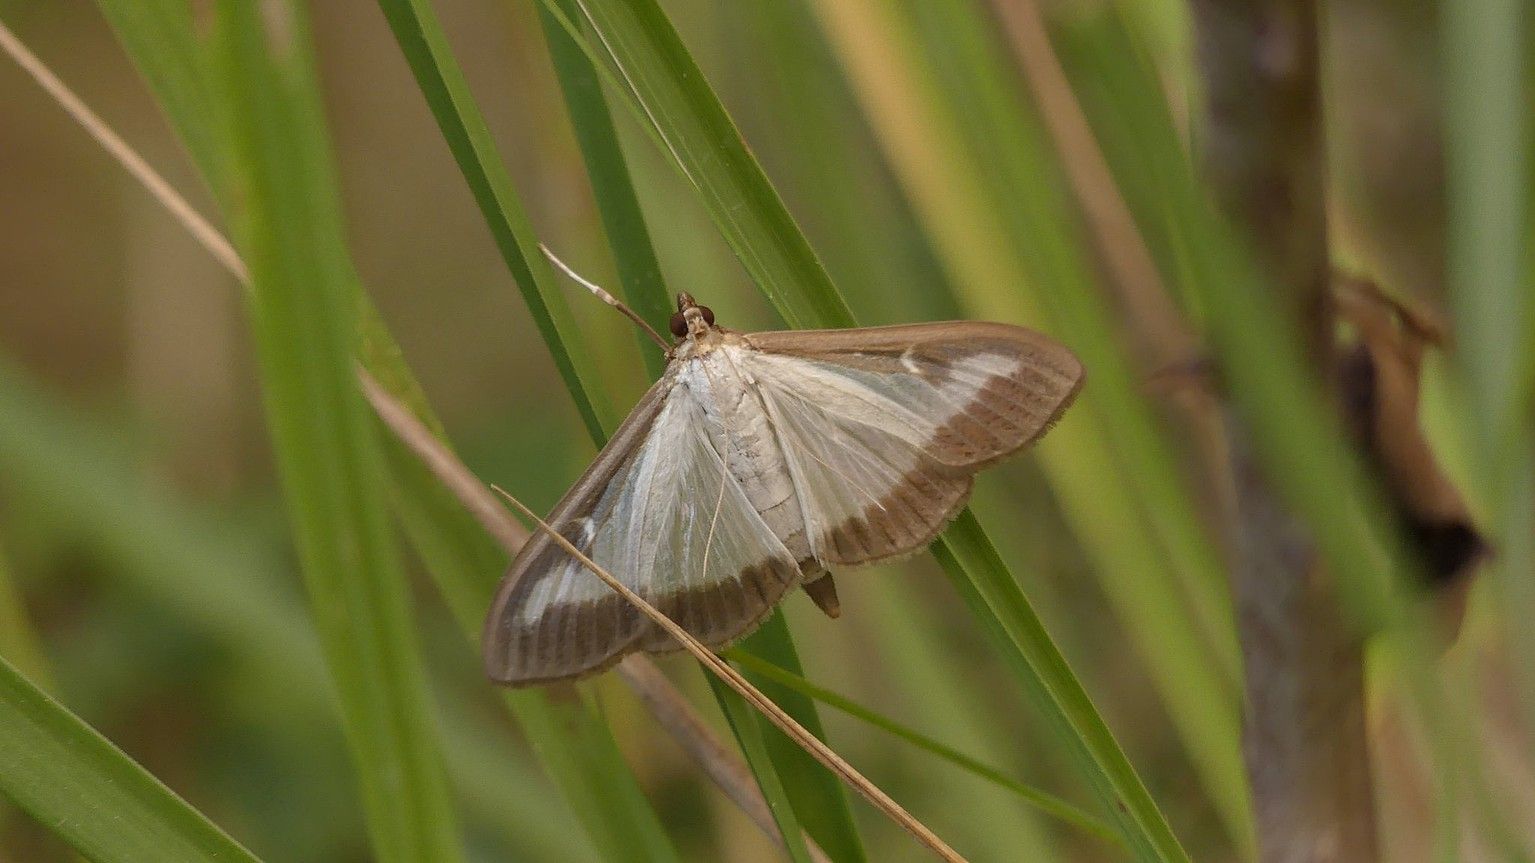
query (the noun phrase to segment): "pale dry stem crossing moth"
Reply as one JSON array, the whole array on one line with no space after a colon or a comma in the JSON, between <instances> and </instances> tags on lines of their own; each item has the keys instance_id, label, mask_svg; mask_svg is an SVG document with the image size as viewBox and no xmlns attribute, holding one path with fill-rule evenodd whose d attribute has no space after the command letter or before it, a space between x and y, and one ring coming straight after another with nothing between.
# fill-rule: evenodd
<instances>
[{"instance_id":1,"label":"pale dry stem crossing moth","mask_svg":"<svg viewBox=\"0 0 1535 863\"><path fill-rule=\"evenodd\" d=\"M713 312L685 293L679 295L665 371L547 520L555 530L703 643L718 650L754 631L788 590L799 585L832 618L840 612L830 570L868 564L917 552L927 546L965 505L976 472L1034 442L1061 416L1083 384L1083 367L1068 348L1029 329L997 323L951 322L838 330L741 333L715 325ZM487 620L482 644L489 677L516 686L574 679L607 669L630 651L677 651L676 641L539 531L523 546L504 577Z\"/></svg>"}]
</instances>

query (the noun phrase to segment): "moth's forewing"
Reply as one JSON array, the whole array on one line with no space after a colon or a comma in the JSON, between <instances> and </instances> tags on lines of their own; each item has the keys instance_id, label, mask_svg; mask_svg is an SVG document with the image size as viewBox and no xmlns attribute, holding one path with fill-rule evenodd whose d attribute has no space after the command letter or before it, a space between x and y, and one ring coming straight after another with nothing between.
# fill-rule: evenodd
<instances>
[{"instance_id":1,"label":"moth's forewing","mask_svg":"<svg viewBox=\"0 0 1535 863\"><path fill-rule=\"evenodd\" d=\"M672 368L645 397L589 471L556 508L549 521L573 543L705 644L719 648L753 629L800 576L796 562L750 506L705 435L701 407L689 387L675 387ZM628 652L676 650L674 641L543 534L533 538L511 564L488 619L482 646L488 675L514 686L574 678L604 670Z\"/></svg>"},{"instance_id":2,"label":"moth's forewing","mask_svg":"<svg viewBox=\"0 0 1535 863\"><path fill-rule=\"evenodd\" d=\"M545 532L535 531L515 557L501 580L482 633L482 652L487 673L494 681L522 683L529 658L518 653L523 637L516 624L517 615L530 600L530 589L539 574L564 564L570 558ZM648 434L663 404L669 378L665 376L649 389L589 467L552 510L546 521L557 530L567 531L571 525L588 516L616 474ZM596 643L612 640L631 640L640 620L637 613L603 623L615 631L599 633L592 626L570 634L568 651L573 655L597 654Z\"/></svg>"}]
</instances>

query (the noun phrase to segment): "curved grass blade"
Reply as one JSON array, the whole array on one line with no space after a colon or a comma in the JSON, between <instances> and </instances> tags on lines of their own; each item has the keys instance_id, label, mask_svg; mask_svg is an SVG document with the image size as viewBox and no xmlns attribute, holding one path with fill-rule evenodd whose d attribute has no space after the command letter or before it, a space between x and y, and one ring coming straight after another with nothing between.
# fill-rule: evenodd
<instances>
[{"instance_id":1,"label":"curved grass blade","mask_svg":"<svg viewBox=\"0 0 1535 863\"><path fill-rule=\"evenodd\" d=\"M728 243L755 282L791 326L853 326L853 317L783 204L744 145L737 130L662 11L654 2L617 3L606 0L575 0L581 17L572 20L551 0L540 0L579 45L584 46L600 73L609 79L687 180L695 187ZM576 27L583 23L590 26L596 38L587 40Z\"/></svg>"},{"instance_id":2,"label":"curved grass blade","mask_svg":"<svg viewBox=\"0 0 1535 863\"><path fill-rule=\"evenodd\" d=\"M798 820L827 853L838 861L862 861L866 855L842 784L810 755L779 730L756 721L764 739L764 747L786 790ZM802 674L799 657L782 611L771 616L759 629L739 644L738 649ZM745 677L819 739L825 742L827 735L813 702L801 694L770 680L762 680L749 673ZM762 768L753 762L754 771Z\"/></svg>"},{"instance_id":3,"label":"curved grass blade","mask_svg":"<svg viewBox=\"0 0 1535 863\"><path fill-rule=\"evenodd\" d=\"M26 680L10 663L0 658L0 792L90 860L106 863L160 860L169 863L228 863L258 859L76 716Z\"/></svg>"},{"instance_id":4,"label":"curved grass blade","mask_svg":"<svg viewBox=\"0 0 1535 863\"><path fill-rule=\"evenodd\" d=\"M867 617L881 666L891 670L891 679L869 689L869 697L891 705L921 705L913 719L952 745L990 763L1009 765L1052 786L1071 787L1073 796L1086 785L1075 777L1077 768L1053 737L1054 730L1017 691L998 691L998 679L1007 684L1011 670L983 654L989 647L975 632L961 637L969 649L957 645L950 615L932 614L933 595L947 585L926 586L896 577L857 600L860 623ZM1052 863L1071 857L1047 818L1011 795L997 794L983 780L956 776L957 782L932 783L921 790L923 807L942 823L952 823L954 838L980 859L1022 859ZM921 753L900 753L905 770L924 770ZM984 671L975 667L978 657L986 666Z\"/></svg>"},{"instance_id":5,"label":"curved grass blade","mask_svg":"<svg viewBox=\"0 0 1535 863\"><path fill-rule=\"evenodd\" d=\"M249 300L270 429L295 540L359 778L375 854L383 861L461 860L460 841L425 686L404 573L391 534L384 494L382 449L351 369L357 330L355 277L346 256L310 63L307 24L296 6L278 29L252 5L233 3L220 5L212 56L219 76L224 142L230 148L234 235L253 279Z\"/></svg>"},{"instance_id":6,"label":"curved grass blade","mask_svg":"<svg viewBox=\"0 0 1535 863\"><path fill-rule=\"evenodd\" d=\"M1072 746L1075 759L1090 767L1083 773L1101 800L1109 801L1107 808L1133 851L1143 859L1187 861L1188 857L1084 690L972 514L964 512L933 550L972 613L987 627L987 632L1006 662L1013 667L1043 714L1059 728L1058 735ZM982 577L968 577L970 572L980 573Z\"/></svg>"},{"instance_id":7,"label":"curved grass blade","mask_svg":"<svg viewBox=\"0 0 1535 863\"><path fill-rule=\"evenodd\" d=\"M1500 553L1492 568L1503 594L1510 644L1516 652L1522 706L1527 722L1535 718L1535 638L1520 620L1535 603L1528 558L1531 512L1517 505L1535 479L1530 457L1535 408L1530 399L1535 379L1535 260L1528 243L1535 220L1535 177L1530 173L1535 130L1529 106L1535 87L1535 43L1529 13L1514 2L1472 2L1443 6L1443 59L1446 83L1444 128L1447 165L1449 299L1456 327L1455 357L1466 409L1456 413L1468 458Z\"/></svg>"},{"instance_id":8,"label":"curved grass blade","mask_svg":"<svg viewBox=\"0 0 1535 863\"><path fill-rule=\"evenodd\" d=\"M0 546L0 656L45 690L53 689L47 663L36 632L31 623L12 575L4 549Z\"/></svg>"},{"instance_id":9,"label":"curved grass blade","mask_svg":"<svg viewBox=\"0 0 1535 863\"><path fill-rule=\"evenodd\" d=\"M719 102L660 9L650 0L579 0L585 21L597 34L589 50L622 92L628 94L639 117L649 124L678 168L700 191L707 208L747 270L792 326L851 326L854 319L733 126ZM1146 859L1187 859L1170 830L1049 638L1033 637L1044 632L1011 577L989 547L969 516L963 516L934 549L956 580L985 590L1009 615L1009 626L997 620L989 602L972 606L989 628L1006 636L1006 649L1024 680L1042 695L1048 712L1055 713L1106 808L1114 815L1130 844ZM583 38L572 22L562 21L578 43ZM963 553L941 553L950 541Z\"/></svg>"},{"instance_id":10,"label":"curved grass blade","mask_svg":"<svg viewBox=\"0 0 1535 863\"><path fill-rule=\"evenodd\" d=\"M320 647L302 606L274 588L290 575L282 555L257 531L234 529L202 513L146 478L140 458L128 447L116 445L126 434L104 417L65 410L20 371L0 358L0 464L9 498L26 507L67 500L63 513L86 547L103 560L116 561L115 574L129 591L147 598L171 617L214 639L259 676L280 681L291 701L286 707L333 721L334 703ZM586 846L556 843L557 833L575 823L563 800L546 793L546 787L525 782L522 794L508 787L515 764L485 761L482 731L445 713L442 732L453 785L462 792L473 815L529 842L525 850L579 856ZM621 791L628 774L611 768L622 763L614 751L612 763L589 766L600 785ZM604 727L592 715L578 708L557 724L576 729L584 723ZM615 815L606 815L610 832L621 831L626 842L641 833ZM600 751L601 740L587 734L581 747L557 746L557 757L566 750ZM632 860L628 852L604 859ZM482 603L489 583L477 590ZM644 804L636 786L631 793Z\"/></svg>"},{"instance_id":11,"label":"curved grass blade","mask_svg":"<svg viewBox=\"0 0 1535 863\"><path fill-rule=\"evenodd\" d=\"M1119 834L1102 821L1060 798L1014 780L1003 772L837 693L814 684L805 678L742 651L730 650L725 653L731 661L754 674L778 683L880 729L1013 793L1041 811L1106 841L1123 847L1123 841Z\"/></svg>"},{"instance_id":12,"label":"curved grass blade","mask_svg":"<svg viewBox=\"0 0 1535 863\"><path fill-rule=\"evenodd\" d=\"M209 190L218 198L229 189L229 150L221 140L213 120L217 116L215 87L204 48L193 36L187 0L97 0L97 5L126 52L147 82Z\"/></svg>"}]
</instances>

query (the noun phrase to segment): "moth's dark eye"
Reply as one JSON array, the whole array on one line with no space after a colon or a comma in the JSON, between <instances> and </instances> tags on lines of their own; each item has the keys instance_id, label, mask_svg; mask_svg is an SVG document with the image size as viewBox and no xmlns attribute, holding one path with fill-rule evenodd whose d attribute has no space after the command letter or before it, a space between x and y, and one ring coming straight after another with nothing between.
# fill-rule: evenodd
<instances>
[{"instance_id":1,"label":"moth's dark eye","mask_svg":"<svg viewBox=\"0 0 1535 863\"><path fill-rule=\"evenodd\" d=\"M712 326L715 322L715 316L712 310L708 307L704 306L700 306L699 308L706 323Z\"/></svg>"},{"instance_id":2,"label":"moth's dark eye","mask_svg":"<svg viewBox=\"0 0 1535 863\"><path fill-rule=\"evenodd\" d=\"M669 328L673 335L680 338L685 337L688 333L688 328L685 317L681 312L676 312L671 315L669 322Z\"/></svg>"}]
</instances>

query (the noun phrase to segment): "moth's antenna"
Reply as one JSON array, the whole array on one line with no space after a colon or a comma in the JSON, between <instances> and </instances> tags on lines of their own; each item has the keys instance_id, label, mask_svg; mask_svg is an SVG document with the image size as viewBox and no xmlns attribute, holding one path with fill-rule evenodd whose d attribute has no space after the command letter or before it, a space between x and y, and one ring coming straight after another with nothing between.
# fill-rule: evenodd
<instances>
[{"instance_id":1,"label":"moth's antenna","mask_svg":"<svg viewBox=\"0 0 1535 863\"><path fill-rule=\"evenodd\" d=\"M647 322L630 308L604 289L580 275L556 256L546 245L540 243L538 247L548 260L566 275L592 292L598 299L615 308L635 323L665 351L670 351L672 346Z\"/></svg>"}]
</instances>

